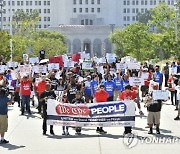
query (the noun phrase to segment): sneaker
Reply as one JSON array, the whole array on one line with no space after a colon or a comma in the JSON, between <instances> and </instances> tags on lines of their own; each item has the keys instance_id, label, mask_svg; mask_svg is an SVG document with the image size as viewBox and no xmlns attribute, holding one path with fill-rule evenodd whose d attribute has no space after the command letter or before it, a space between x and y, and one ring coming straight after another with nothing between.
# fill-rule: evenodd
<instances>
[{"instance_id":1,"label":"sneaker","mask_svg":"<svg viewBox=\"0 0 180 154\"><path fill-rule=\"evenodd\" d=\"M67 133L65 135L69 136L70 135L69 132L65 132Z\"/></svg>"},{"instance_id":2,"label":"sneaker","mask_svg":"<svg viewBox=\"0 0 180 154\"><path fill-rule=\"evenodd\" d=\"M78 135L81 135L81 132L77 132L74 134Z\"/></svg>"},{"instance_id":3,"label":"sneaker","mask_svg":"<svg viewBox=\"0 0 180 154\"><path fill-rule=\"evenodd\" d=\"M28 113L30 116L32 114L30 110Z\"/></svg>"},{"instance_id":4,"label":"sneaker","mask_svg":"<svg viewBox=\"0 0 180 154\"><path fill-rule=\"evenodd\" d=\"M100 130L98 129L95 131L98 133L100 133Z\"/></svg>"},{"instance_id":5,"label":"sneaker","mask_svg":"<svg viewBox=\"0 0 180 154\"><path fill-rule=\"evenodd\" d=\"M21 115L24 115L24 112L22 112Z\"/></svg>"},{"instance_id":6,"label":"sneaker","mask_svg":"<svg viewBox=\"0 0 180 154\"><path fill-rule=\"evenodd\" d=\"M108 131L100 130L99 133L102 134L106 134L107 132Z\"/></svg>"},{"instance_id":7,"label":"sneaker","mask_svg":"<svg viewBox=\"0 0 180 154\"><path fill-rule=\"evenodd\" d=\"M5 140L1 140L0 143L2 144L6 144L10 142L8 141L4 139Z\"/></svg>"},{"instance_id":8,"label":"sneaker","mask_svg":"<svg viewBox=\"0 0 180 154\"><path fill-rule=\"evenodd\" d=\"M175 119L174 117L174 120L180 120L179 116L178 115Z\"/></svg>"},{"instance_id":9,"label":"sneaker","mask_svg":"<svg viewBox=\"0 0 180 154\"><path fill-rule=\"evenodd\" d=\"M46 135L46 131L43 131L43 135Z\"/></svg>"},{"instance_id":10,"label":"sneaker","mask_svg":"<svg viewBox=\"0 0 180 154\"><path fill-rule=\"evenodd\" d=\"M160 131L158 130L156 130L156 134L160 134Z\"/></svg>"},{"instance_id":11,"label":"sneaker","mask_svg":"<svg viewBox=\"0 0 180 154\"><path fill-rule=\"evenodd\" d=\"M150 128L150 131L149 129L148 134L153 134L152 128Z\"/></svg>"},{"instance_id":12,"label":"sneaker","mask_svg":"<svg viewBox=\"0 0 180 154\"><path fill-rule=\"evenodd\" d=\"M65 131L63 131L62 135L66 135Z\"/></svg>"},{"instance_id":13,"label":"sneaker","mask_svg":"<svg viewBox=\"0 0 180 154\"><path fill-rule=\"evenodd\" d=\"M55 135L53 130L50 130L50 134L53 135Z\"/></svg>"}]
</instances>

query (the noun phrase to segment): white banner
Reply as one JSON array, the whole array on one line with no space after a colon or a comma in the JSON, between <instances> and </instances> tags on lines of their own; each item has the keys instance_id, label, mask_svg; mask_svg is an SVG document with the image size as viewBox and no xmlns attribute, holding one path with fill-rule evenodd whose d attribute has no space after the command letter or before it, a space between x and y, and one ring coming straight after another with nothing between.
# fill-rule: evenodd
<instances>
[{"instance_id":1,"label":"white banner","mask_svg":"<svg viewBox=\"0 0 180 154\"><path fill-rule=\"evenodd\" d=\"M139 62L137 63L127 63L127 65L128 69L132 70L133 69L140 69L140 65L141 66Z\"/></svg>"},{"instance_id":2,"label":"white banner","mask_svg":"<svg viewBox=\"0 0 180 154\"><path fill-rule=\"evenodd\" d=\"M32 57L30 58L29 59L29 63L32 64L39 63L39 58L37 57Z\"/></svg>"},{"instance_id":3,"label":"white banner","mask_svg":"<svg viewBox=\"0 0 180 154\"><path fill-rule=\"evenodd\" d=\"M93 69L92 64L92 62L83 62L82 65L82 69L90 70Z\"/></svg>"},{"instance_id":4,"label":"white banner","mask_svg":"<svg viewBox=\"0 0 180 154\"><path fill-rule=\"evenodd\" d=\"M70 60L64 62L64 67L71 68L75 67L74 66L74 61L68 61Z\"/></svg>"},{"instance_id":5,"label":"white banner","mask_svg":"<svg viewBox=\"0 0 180 154\"><path fill-rule=\"evenodd\" d=\"M168 98L169 94L167 90L153 90L153 94L152 92L153 96L152 94L154 100L168 100Z\"/></svg>"},{"instance_id":6,"label":"white banner","mask_svg":"<svg viewBox=\"0 0 180 154\"><path fill-rule=\"evenodd\" d=\"M139 85L144 85L144 80L142 78L134 77L129 77L129 84L132 86L137 86L135 85L141 86Z\"/></svg>"},{"instance_id":7,"label":"white banner","mask_svg":"<svg viewBox=\"0 0 180 154\"><path fill-rule=\"evenodd\" d=\"M126 64L122 63L116 63L116 68L117 70L122 69L120 70L125 69L126 69L127 65L126 67Z\"/></svg>"},{"instance_id":8,"label":"white banner","mask_svg":"<svg viewBox=\"0 0 180 154\"><path fill-rule=\"evenodd\" d=\"M6 69L6 65L0 65L0 72L3 73L4 73Z\"/></svg>"},{"instance_id":9,"label":"white banner","mask_svg":"<svg viewBox=\"0 0 180 154\"><path fill-rule=\"evenodd\" d=\"M50 71L54 69L57 70L59 70L59 63L52 63L48 64L48 70Z\"/></svg>"},{"instance_id":10,"label":"white banner","mask_svg":"<svg viewBox=\"0 0 180 154\"><path fill-rule=\"evenodd\" d=\"M61 103L55 100L51 99L47 101L47 119L48 125L59 125L85 127L85 126L94 127L110 127L131 126L135 126L135 105L134 101L130 100L126 101L121 101L105 102L97 103L81 104L77 104Z\"/></svg>"},{"instance_id":11,"label":"white banner","mask_svg":"<svg viewBox=\"0 0 180 154\"><path fill-rule=\"evenodd\" d=\"M9 68L12 67L17 67L18 66L18 62L8 62L8 66Z\"/></svg>"}]
</instances>

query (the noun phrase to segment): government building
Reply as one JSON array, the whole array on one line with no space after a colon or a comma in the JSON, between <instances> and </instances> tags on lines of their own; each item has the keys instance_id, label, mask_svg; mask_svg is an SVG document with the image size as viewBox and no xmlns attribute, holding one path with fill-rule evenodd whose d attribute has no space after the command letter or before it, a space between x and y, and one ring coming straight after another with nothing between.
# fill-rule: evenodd
<instances>
[{"instance_id":1,"label":"government building","mask_svg":"<svg viewBox=\"0 0 180 154\"><path fill-rule=\"evenodd\" d=\"M85 52L90 53L91 56L96 55L99 57L113 51L113 46L109 40L109 34L114 32L116 28L122 28L137 21L137 13L144 13L148 10L153 8L161 2L165 2L169 5L173 7L176 0L4 0L2 7L2 20L3 29L9 29L9 23L14 12L21 9L28 13L35 9L39 12L41 18L38 27L40 29L45 29L49 31L61 32L65 35L67 39L68 53L72 54L73 53L85 51ZM1 4L3 0L0 0Z\"/></svg>"}]
</instances>

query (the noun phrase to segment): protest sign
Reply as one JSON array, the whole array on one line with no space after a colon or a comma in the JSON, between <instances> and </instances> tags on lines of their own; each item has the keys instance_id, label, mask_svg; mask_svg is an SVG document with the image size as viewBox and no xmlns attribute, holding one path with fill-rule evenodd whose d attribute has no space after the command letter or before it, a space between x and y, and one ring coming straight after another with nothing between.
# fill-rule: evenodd
<instances>
[{"instance_id":1,"label":"protest sign","mask_svg":"<svg viewBox=\"0 0 180 154\"><path fill-rule=\"evenodd\" d=\"M32 57L30 58L29 59L29 63L32 64L39 63L39 58L37 57Z\"/></svg>"},{"instance_id":2,"label":"protest sign","mask_svg":"<svg viewBox=\"0 0 180 154\"><path fill-rule=\"evenodd\" d=\"M39 65L39 72L42 73L47 73L47 66L43 65Z\"/></svg>"},{"instance_id":3,"label":"protest sign","mask_svg":"<svg viewBox=\"0 0 180 154\"><path fill-rule=\"evenodd\" d=\"M172 67L171 70L170 68L171 74L176 75L177 73L177 66L176 67Z\"/></svg>"},{"instance_id":4,"label":"protest sign","mask_svg":"<svg viewBox=\"0 0 180 154\"><path fill-rule=\"evenodd\" d=\"M92 127L111 127L130 126L134 126L135 124L135 105L134 101L130 100L123 101L103 102L99 103L81 104L77 104L61 103L55 100L49 99L47 102L47 121L48 125L61 125L77 127L83 127L87 126Z\"/></svg>"},{"instance_id":5,"label":"protest sign","mask_svg":"<svg viewBox=\"0 0 180 154\"><path fill-rule=\"evenodd\" d=\"M30 75L31 71L31 65L19 65L20 76L23 77L25 75Z\"/></svg>"},{"instance_id":6,"label":"protest sign","mask_svg":"<svg viewBox=\"0 0 180 154\"><path fill-rule=\"evenodd\" d=\"M33 70L34 73L39 73L39 65L34 65L32 70Z\"/></svg>"},{"instance_id":7,"label":"protest sign","mask_svg":"<svg viewBox=\"0 0 180 154\"><path fill-rule=\"evenodd\" d=\"M3 73L6 69L6 65L0 65L0 72L2 72Z\"/></svg>"},{"instance_id":8,"label":"protest sign","mask_svg":"<svg viewBox=\"0 0 180 154\"><path fill-rule=\"evenodd\" d=\"M106 53L107 62L110 63L116 62L116 55L113 53Z\"/></svg>"},{"instance_id":9,"label":"protest sign","mask_svg":"<svg viewBox=\"0 0 180 154\"><path fill-rule=\"evenodd\" d=\"M99 59L99 63L104 63L102 64L106 63L106 59L107 58L103 57Z\"/></svg>"},{"instance_id":10,"label":"protest sign","mask_svg":"<svg viewBox=\"0 0 180 154\"><path fill-rule=\"evenodd\" d=\"M58 90L55 91L56 97L56 101L61 102L62 100L63 94L64 96L64 91L56 91Z\"/></svg>"},{"instance_id":11,"label":"protest sign","mask_svg":"<svg viewBox=\"0 0 180 154\"><path fill-rule=\"evenodd\" d=\"M122 63L116 63L116 68L117 70L122 69L120 70L125 69L126 69L126 64Z\"/></svg>"},{"instance_id":12,"label":"protest sign","mask_svg":"<svg viewBox=\"0 0 180 154\"><path fill-rule=\"evenodd\" d=\"M90 58L90 53L88 53L82 52L81 55L81 59L85 60L89 60Z\"/></svg>"},{"instance_id":13,"label":"protest sign","mask_svg":"<svg viewBox=\"0 0 180 154\"><path fill-rule=\"evenodd\" d=\"M153 91L152 95L154 100L168 100L168 98L169 94L167 90L153 90Z\"/></svg>"},{"instance_id":14,"label":"protest sign","mask_svg":"<svg viewBox=\"0 0 180 154\"><path fill-rule=\"evenodd\" d=\"M144 85L144 80L142 78L134 77L130 77L129 79L129 83L131 86L140 85L138 86L143 85Z\"/></svg>"},{"instance_id":15,"label":"protest sign","mask_svg":"<svg viewBox=\"0 0 180 154\"><path fill-rule=\"evenodd\" d=\"M132 70L133 69L140 69L140 65L141 66L139 62L137 63L130 63L132 62L128 63L127 64L128 69Z\"/></svg>"},{"instance_id":16,"label":"protest sign","mask_svg":"<svg viewBox=\"0 0 180 154\"><path fill-rule=\"evenodd\" d=\"M59 70L59 63L52 63L48 64L48 70L50 71L54 69L57 70Z\"/></svg>"},{"instance_id":17,"label":"protest sign","mask_svg":"<svg viewBox=\"0 0 180 154\"><path fill-rule=\"evenodd\" d=\"M23 54L23 58L24 62L27 62L29 58L28 54Z\"/></svg>"},{"instance_id":18,"label":"protest sign","mask_svg":"<svg viewBox=\"0 0 180 154\"><path fill-rule=\"evenodd\" d=\"M88 70L92 70L93 69L92 64L92 62L90 61L84 61L82 64L82 69Z\"/></svg>"},{"instance_id":19,"label":"protest sign","mask_svg":"<svg viewBox=\"0 0 180 154\"><path fill-rule=\"evenodd\" d=\"M71 68L75 67L74 66L74 61L73 61L67 60L69 61L64 61L64 67Z\"/></svg>"},{"instance_id":20,"label":"protest sign","mask_svg":"<svg viewBox=\"0 0 180 154\"><path fill-rule=\"evenodd\" d=\"M18 66L18 62L8 62L8 66L9 68L12 67L17 67Z\"/></svg>"}]
</instances>

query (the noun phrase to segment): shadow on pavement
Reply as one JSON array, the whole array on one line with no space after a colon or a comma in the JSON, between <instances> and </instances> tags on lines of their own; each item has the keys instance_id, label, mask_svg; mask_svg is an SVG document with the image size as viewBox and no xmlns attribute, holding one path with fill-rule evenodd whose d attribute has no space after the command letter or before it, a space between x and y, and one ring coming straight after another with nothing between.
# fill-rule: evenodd
<instances>
[{"instance_id":1,"label":"shadow on pavement","mask_svg":"<svg viewBox=\"0 0 180 154\"><path fill-rule=\"evenodd\" d=\"M52 135L45 135L49 138L56 139L62 139L77 138L91 138L98 137L109 138L116 139L123 138L123 135L118 135L106 134L98 135L100 134L94 135L80 134L82 135L72 135L66 136Z\"/></svg>"},{"instance_id":2,"label":"shadow on pavement","mask_svg":"<svg viewBox=\"0 0 180 154\"><path fill-rule=\"evenodd\" d=\"M8 143L9 144L0 144L1 147L7 148L7 150L14 150L22 148L25 148L25 146L19 146Z\"/></svg>"}]
</instances>

